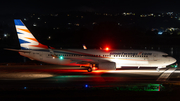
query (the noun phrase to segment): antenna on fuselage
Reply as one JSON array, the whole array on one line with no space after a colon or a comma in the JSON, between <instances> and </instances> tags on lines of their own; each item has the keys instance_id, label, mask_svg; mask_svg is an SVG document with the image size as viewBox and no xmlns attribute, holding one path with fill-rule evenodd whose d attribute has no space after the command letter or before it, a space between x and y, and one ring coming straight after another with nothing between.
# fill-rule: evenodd
<instances>
[{"instance_id":1,"label":"antenna on fuselage","mask_svg":"<svg viewBox=\"0 0 180 101\"><path fill-rule=\"evenodd\" d=\"M52 59L58 58L52 49L52 47L48 46L49 52L50 50L51 56L54 58Z\"/></svg>"}]
</instances>

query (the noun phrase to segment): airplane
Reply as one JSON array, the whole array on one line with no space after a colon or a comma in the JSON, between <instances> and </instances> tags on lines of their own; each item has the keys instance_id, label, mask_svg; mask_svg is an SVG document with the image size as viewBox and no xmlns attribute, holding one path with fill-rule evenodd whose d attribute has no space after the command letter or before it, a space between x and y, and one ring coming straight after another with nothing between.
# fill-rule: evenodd
<instances>
[{"instance_id":1,"label":"airplane","mask_svg":"<svg viewBox=\"0 0 180 101\"><path fill-rule=\"evenodd\" d=\"M112 50L108 48L104 49L87 49L84 44L84 49L55 49L51 47L49 47L38 42L38 41L33 35L27 28L20 19L14 19L14 21L21 49L7 49L13 51L17 51L20 53L19 54L32 60L35 60L51 64L61 65L70 66L83 66L88 70L86 71L91 72L94 70L116 70L117 68L126 67L126 66L131 67L131 66L140 68L141 67L157 67L157 71L162 68L167 68L165 67L176 62L176 59L163 52L147 50L126 50L122 49L116 50Z\"/></svg>"}]
</instances>

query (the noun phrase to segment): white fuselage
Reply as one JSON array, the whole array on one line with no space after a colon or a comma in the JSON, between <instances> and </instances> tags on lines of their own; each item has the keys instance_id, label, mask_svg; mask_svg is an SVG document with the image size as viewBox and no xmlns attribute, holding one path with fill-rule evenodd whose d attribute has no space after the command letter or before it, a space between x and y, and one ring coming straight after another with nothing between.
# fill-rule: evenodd
<instances>
[{"instance_id":1,"label":"white fuselage","mask_svg":"<svg viewBox=\"0 0 180 101\"><path fill-rule=\"evenodd\" d=\"M92 63L109 62L115 62L116 64L116 68L120 68L123 66L128 66L147 67L155 67L162 68L174 63L177 60L169 56L168 57L166 53L156 51L138 50L107 50L109 51L103 50L93 50L89 49L85 50L81 49L77 49L59 50L53 49L54 54L51 53L49 49L44 49L42 50L28 50L25 52L20 52L19 51L20 55L27 57L31 59L40 61L52 64L65 65L78 66L84 64Z\"/></svg>"}]
</instances>

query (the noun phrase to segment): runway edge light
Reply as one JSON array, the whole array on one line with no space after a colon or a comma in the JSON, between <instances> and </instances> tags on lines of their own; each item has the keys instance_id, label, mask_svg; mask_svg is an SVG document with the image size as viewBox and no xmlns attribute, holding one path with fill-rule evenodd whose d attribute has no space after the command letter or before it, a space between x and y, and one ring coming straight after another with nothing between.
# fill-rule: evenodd
<instances>
[{"instance_id":1,"label":"runway edge light","mask_svg":"<svg viewBox=\"0 0 180 101\"><path fill-rule=\"evenodd\" d=\"M27 89L27 87L24 87L24 89Z\"/></svg>"},{"instance_id":2,"label":"runway edge light","mask_svg":"<svg viewBox=\"0 0 180 101\"><path fill-rule=\"evenodd\" d=\"M86 88L89 86L86 84L85 87Z\"/></svg>"}]
</instances>

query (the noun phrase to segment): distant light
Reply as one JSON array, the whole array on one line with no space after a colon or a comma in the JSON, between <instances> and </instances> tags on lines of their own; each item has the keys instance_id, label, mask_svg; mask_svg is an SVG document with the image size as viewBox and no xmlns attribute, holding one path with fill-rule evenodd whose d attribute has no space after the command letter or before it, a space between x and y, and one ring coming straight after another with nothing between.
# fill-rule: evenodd
<instances>
[{"instance_id":1,"label":"distant light","mask_svg":"<svg viewBox=\"0 0 180 101\"><path fill-rule=\"evenodd\" d=\"M51 39L51 36L49 36L48 39Z\"/></svg>"},{"instance_id":2,"label":"distant light","mask_svg":"<svg viewBox=\"0 0 180 101\"><path fill-rule=\"evenodd\" d=\"M162 35L164 33L160 31L159 30L158 35Z\"/></svg>"},{"instance_id":3,"label":"distant light","mask_svg":"<svg viewBox=\"0 0 180 101\"><path fill-rule=\"evenodd\" d=\"M147 15L142 15L144 14L140 15L140 17L147 17Z\"/></svg>"},{"instance_id":4,"label":"distant light","mask_svg":"<svg viewBox=\"0 0 180 101\"><path fill-rule=\"evenodd\" d=\"M28 19L24 18L25 21Z\"/></svg>"},{"instance_id":5,"label":"distant light","mask_svg":"<svg viewBox=\"0 0 180 101\"><path fill-rule=\"evenodd\" d=\"M74 25L79 26L78 22L77 24Z\"/></svg>"},{"instance_id":6,"label":"distant light","mask_svg":"<svg viewBox=\"0 0 180 101\"><path fill-rule=\"evenodd\" d=\"M37 18L40 19L40 17Z\"/></svg>"},{"instance_id":7,"label":"distant light","mask_svg":"<svg viewBox=\"0 0 180 101\"><path fill-rule=\"evenodd\" d=\"M126 12L125 12L122 14L126 16Z\"/></svg>"},{"instance_id":8,"label":"distant light","mask_svg":"<svg viewBox=\"0 0 180 101\"><path fill-rule=\"evenodd\" d=\"M7 34L4 34L4 37L7 37Z\"/></svg>"},{"instance_id":9,"label":"distant light","mask_svg":"<svg viewBox=\"0 0 180 101\"><path fill-rule=\"evenodd\" d=\"M132 13L127 13L127 15L130 15Z\"/></svg>"},{"instance_id":10,"label":"distant light","mask_svg":"<svg viewBox=\"0 0 180 101\"><path fill-rule=\"evenodd\" d=\"M150 15L153 16L155 14L151 13Z\"/></svg>"},{"instance_id":11,"label":"distant light","mask_svg":"<svg viewBox=\"0 0 180 101\"><path fill-rule=\"evenodd\" d=\"M24 87L24 89L27 89L27 87Z\"/></svg>"},{"instance_id":12,"label":"distant light","mask_svg":"<svg viewBox=\"0 0 180 101\"><path fill-rule=\"evenodd\" d=\"M37 26L38 25L34 23L33 26Z\"/></svg>"}]
</instances>

